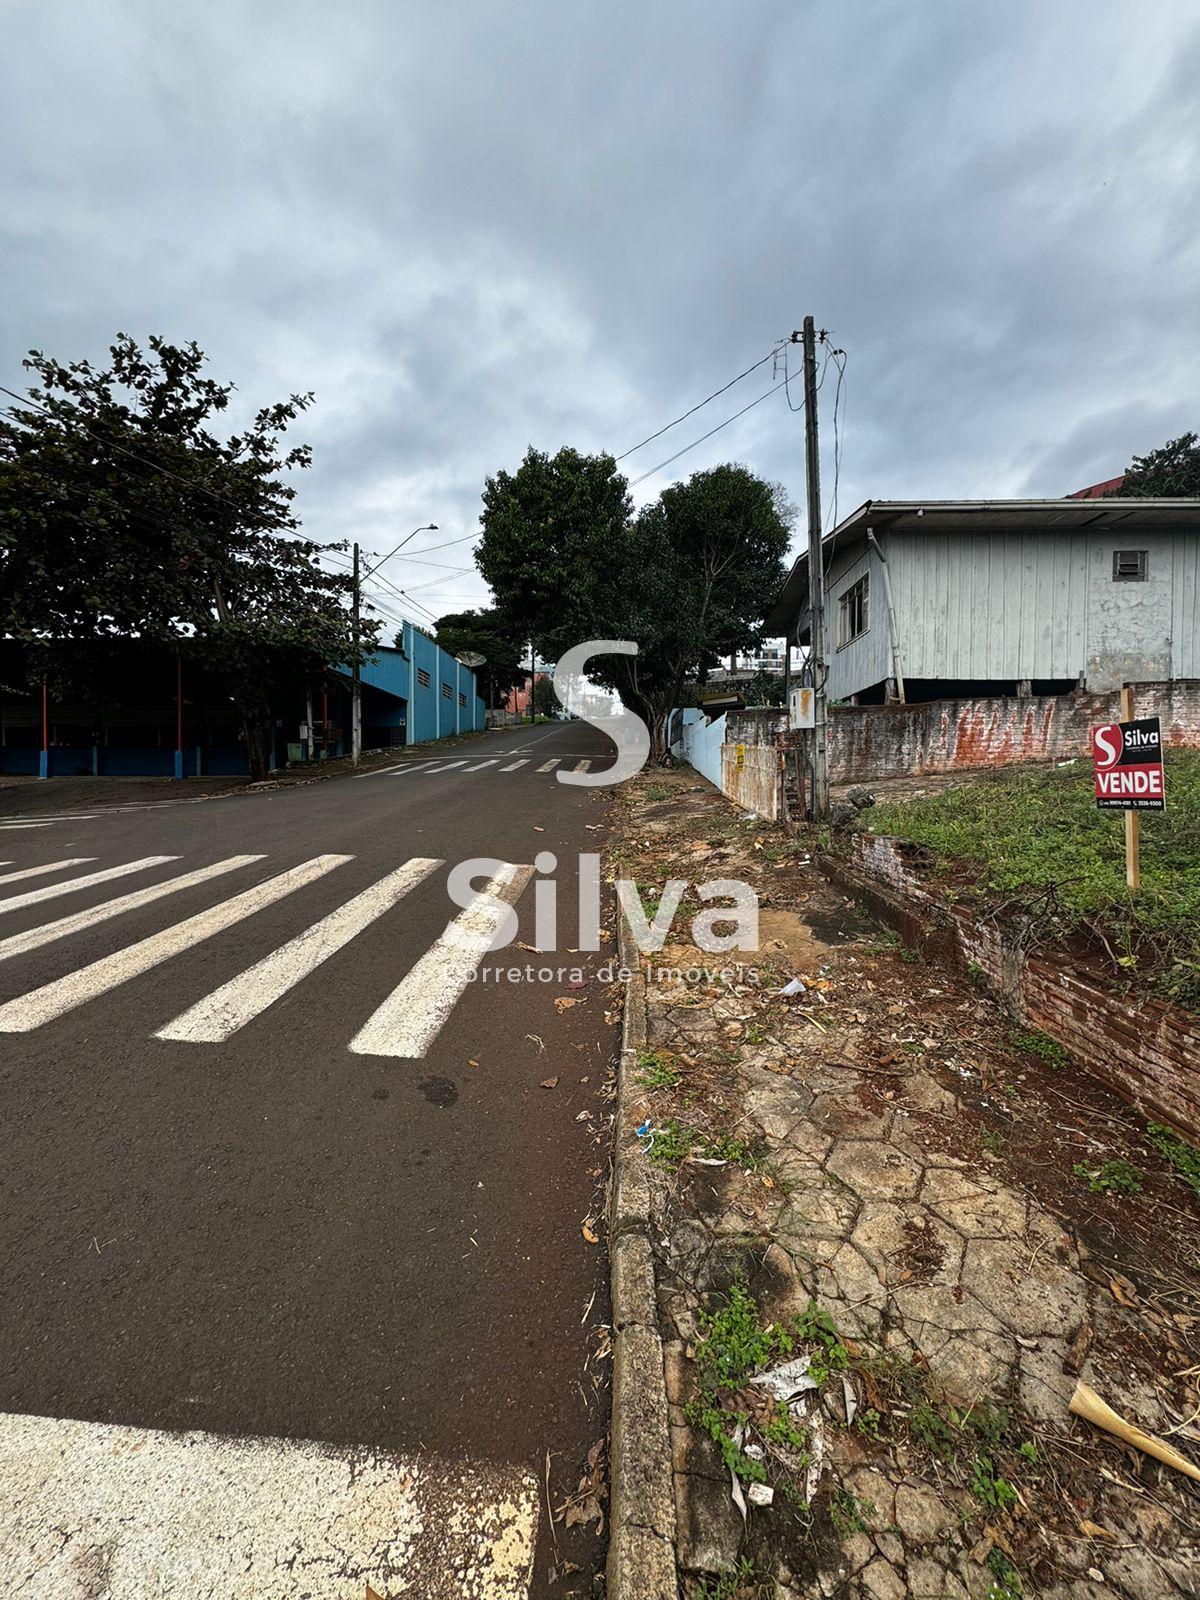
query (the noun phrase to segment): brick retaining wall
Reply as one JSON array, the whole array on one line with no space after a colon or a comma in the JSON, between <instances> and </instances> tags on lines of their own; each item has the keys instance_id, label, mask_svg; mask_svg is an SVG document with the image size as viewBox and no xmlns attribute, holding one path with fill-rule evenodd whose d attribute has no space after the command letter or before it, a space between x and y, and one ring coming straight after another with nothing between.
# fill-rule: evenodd
<instances>
[{"instance_id":1,"label":"brick retaining wall","mask_svg":"<svg viewBox=\"0 0 1200 1600\"><path fill-rule=\"evenodd\" d=\"M1119 690L1108 693L1076 693L1050 697L998 697L953 699L906 705L833 707L831 714L830 743L831 782L865 782L906 774L992 767L1014 762L1089 756L1088 731L1093 724L1119 720ZM1189 680L1138 686L1134 696L1137 716L1161 716L1167 747L1200 746L1200 682Z\"/></svg>"},{"instance_id":2,"label":"brick retaining wall","mask_svg":"<svg viewBox=\"0 0 1200 1600\"><path fill-rule=\"evenodd\" d=\"M851 860L819 857L820 867L846 890L867 899L884 920L899 930L906 943L970 966L1019 1021L1060 1041L1088 1070L1149 1117L1172 1123L1193 1141L1200 1140L1200 1017L1154 996L1123 994L1110 985L1102 973L1083 967L1064 952L1051 950L1025 951L1019 925L980 920L977 911L944 900L920 870L926 853L907 841L873 835L855 835Z\"/></svg>"}]
</instances>

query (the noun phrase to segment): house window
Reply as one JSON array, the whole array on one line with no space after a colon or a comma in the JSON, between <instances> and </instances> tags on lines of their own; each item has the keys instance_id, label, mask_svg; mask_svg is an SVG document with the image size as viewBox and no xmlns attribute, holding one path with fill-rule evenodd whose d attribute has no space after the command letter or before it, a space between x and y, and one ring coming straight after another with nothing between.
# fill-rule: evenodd
<instances>
[{"instance_id":1,"label":"house window","mask_svg":"<svg viewBox=\"0 0 1200 1600\"><path fill-rule=\"evenodd\" d=\"M421 668L417 668L417 678L419 686L423 688L428 688L431 682L430 673L426 670Z\"/></svg>"},{"instance_id":2,"label":"house window","mask_svg":"<svg viewBox=\"0 0 1200 1600\"><path fill-rule=\"evenodd\" d=\"M1113 581L1146 581L1148 574L1148 550L1113 550Z\"/></svg>"},{"instance_id":3,"label":"house window","mask_svg":"<svg viewBox=\"0 0 1200 1600\"><path fill-rule=\"evenodd\" d=\"M869 575L864 575L839 598L837 648L842 648L865 633L869 626Z\"/></svg>"},{"instance_id":4,"label":"house window","mask_svg":"<svg viewBox=\"0 0 1200 1600\"><path fill-rule=\"evenodd\" d=\"M447 699L451 699L453 691L452 690L451 685L443 681L441 686L442 696Z\"/></svg>"},{"instance_id":5,"label":"house window","mask_svg":"<svg viewBox=\"0 0 1200 1600\"><path fill-rule=\"evenodd\" d=\"M467 704L467 699L466 694L460 691L458 697L459 706L465 708Z\"/></svg>"}]
</instances>

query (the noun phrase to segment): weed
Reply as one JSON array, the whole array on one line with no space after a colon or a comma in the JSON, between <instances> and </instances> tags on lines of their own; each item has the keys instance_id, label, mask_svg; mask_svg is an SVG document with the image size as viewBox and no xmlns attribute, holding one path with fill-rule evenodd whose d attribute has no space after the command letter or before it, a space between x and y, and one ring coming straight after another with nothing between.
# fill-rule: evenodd
<instances>
[{"instance_id":1,"label":"weed","mask_svg":"<svg viewBox=\"0 0 1200 1600\"><path fill-rule=\"evenodd\" d=\"M766 1037L764 1028L757 1024L748 1024L745 1030L745 1041L749 1044L757 1045L763 1043Z\"/></svg>"},{"instance_id":2,"label":"weed","mask_svg":"<svg viewBox=\"0 0 1200 1600\"><path fill-rule=\"evenodd\" d=\"M1002 1407L992 1407L986 1404L981 1404L970 1409L962 1419L963 1425L968 1426L985 1444L993 1449L999 1448L1008 1429L1010 1420L1008 1411Z\"/></svg>"},{"instance_id":3,"label":"weed","mask_svg":"<svg viewBox=\"0 0 1200 1600\"><path fill-rule=\"evenodd\" d=\"M1010 1042L1014 1048L1036 1056L1048 1066L1057 1070L1065 1068L1070 1062L1070 1054L1059 1042L1039 1029L1028 1032L1013 1031L1010 1035Z\"/></svg>"},{"instance_id":4,"label":"weed","mask_svg":"<svg viewBox=\"0 0 1200 1600\"><path fill-rule=\"evenodd\" d=\"M672 792L670 787L661 783L649 782L644 789L644 798L652 802L657 802L670 798Z\"/></svg>"},{"instance_id":5,"label":"weed","mask_svg":"<svg viewBox=\"0 0 1200 1600\"><path fill-rule=\"evenodd\" d=\"M1011 1484L997 1472L990 1457L980 1452L975 1458L972 1473L971 1490L984 1507L998 1511L1006 1510L1017 1502L1017 1495Z\"/></svg>"},{"instance_id":6,"label":"weed","mask_svg":"<svg viewBox=\"0 0 1200 1600\"><path fill-rule=\"evenodd\" d=\"M1101 1194L1115 1193L1126 1194L1138 1194L1142 1187L1140 1170L1123 1158L1112 1158L1102 1163L1092 1162L1082 1162L1074 1164L1073 1171L1076 1176L1084 1179L1091 1191Z\"/></svg>"},{"instance_id":7,"label":"weed","mask_svg":"<svg viewBox=\"0 0 1200 1600\"><path fill-rule=\"evenodd\" d=\"M1200 1151L1182 1140L1167 1127L1156 1123L1148 1123L1146 1130L1149 1141L1195 1191L1200 1195Z\"/></svg>"},{"instance_id":8,"label":"weed","mask_svg":"<svg viewBox=\"0 0 1200 1600\"><path fill-rule=\"evenodd\" d=\"M655 1089L675 1088L679 1081L679 1072L657 1052L643 1050L638 1053L637 1062L639 1073L638 1082L645 1087Z\"/></svg>"},{"instance_id":9,"label":"weed","mask_svg":"<svg viewBox=\"0 0 1200 1600\"><path fill-rule=\"evenodd\" d=\"M857 1431L879 1442L883 1442L882 1419L881 1415L875 1407L865 1407L856 1414L853 1426Z\"/></svg>"},{"instance_id":10,"label":"weed","mask_svg":"<svg viewBox=\"0 0 1200 1600\"><path fill-rule=\"evenodd\" d=\"M986 1128L981 1131L980 1140L982 1149L990 1154L998 1156L1002 1153L1003 1143L1001 1136L996 1130Z\"/></svg>"},{"instance_id":11,"label":"weed","mask_svg":"<svg viewBox=\"0 0 1200 1600\"><path fill-rule=\"evenodd\" d=\"M845 1488L837 1488L831 1496L829 1507L830 1519L835 1529L844 1539L854 1534L868 1531L868 1518L876 1514L876 1507L871 1501L860 1498Z\"/></svg>"},{"instance_id":12,"label":"weed","mask_svg":"<svg viewBox=\"0 0 1200 1600\"><path fill-rule=\"evenodd\" d=\"M745 1593L748 1585L757 1585L759 1581L754 1564L748 1557L741 1557L736 1570L729 1569L713 1576L699 1579L698 1584L691 1592L693 1600L736 1600Z\"/></svg>"},{"instance_id":13,"label":"weed","mask_svg":"<svg viewBox=\"0 0 1200 1600\"><path fill-rule=\"evenodd\" d=\"M703 1336L696 1350L696 1358L701 1370L702 1381L714 1387L739 1388L753 1373L777 1359L790 1356L796 1345L788 1331L775 1323L761 1328L757 1304L744 1285L734 1283L724 1306L715 1313L699 1311L698 1320Z\"/></svg>"},{"instance_id":14,"label":"weed","mask_svg":"<svg viewBox=\"0 0 1200 1600\"><path fill-rule=\"evenodd\" d=\"M978 985L983 981L984 971L981 965L976 960L969 960L967 964L967 974L971 982Z\"/></svg>"},{"instance_id":15,"label":"weed","mask_svg":"<svg viewBox=\"0 0 1200 1600\"><path fill-rule=\"evenodd\" d=\"M655 1130L649 1158L655 1166L666 1171L676 1171L691 1150L694 1136L693 1130L671 1118L666 1125Z\"/></svg>"},{"instance_id":16,"label":"weed","mask_svg":"<svg viewBox=\"0 0 1200 1600\"><path fill-rule=\"evenodd\" d=\"M987 1558L987 1565L994 1579L988 1590L987 1600L1022 1600L1023 1589L1019 1573L1007 1555L997 1546L992 1549Z\"/></svg>"},{"instance_id":17,"label":"weed","mask_svg":"<svg viewBox=\"0 0 1200 1600\"><path fill-rule=\"evenodd\" d=\"M824 1383L832 1372L845 1372L849 1364L849 1354L832 1318L810 1300L804 1312L796 1318L795 1327L798 1340L803 1343L817 1346L810 1354L809 1374L820 1384Z\"/></svg>"},{"instance_id":18,"label":"weed","mask_svg":"<svg viewBox=\"0 0 1200 1600\"><path fill-rule=\"evenodd\" d=\"M761 1462L745 1454L730 1431L746 1424L745 1412L731 1413L718 1406L692 1401L684 1408L687 1419L709 1435L717 1445L727 1469L746 1482L762 1482L766 1480L766 1469Z\"/></svg>"},{"instance_id":19,"label":"weed","mask_svg":"<svg viewBox=\"0 0 1200 1600\"><path fill-rule=\"evenodd\" d=\"M699 1146L702 1155L709 1159L727 1161L740 1166L747 1170L754 1170L760 1163L761 1158L742 1141L726 1133L712 1136L701 1136Z\"/></svg>"},{"instance_id":20,"label":"weed","mask_svg":"<svg viewBox=\"0 0 1200 1600\"><path fill-rule=\"evenodd\" d=\"M922 1401L913 1407L909 1415L909 1428L915 1439L933 1455L944 1462L952 1460L956 1450L955 1434L947 1420L927 1401Z\"/></svg>"},{"instance_id":21,"label":"weed","mask_svg":"<svg viewBox=\"0 0 1200 1600\"><path fill-rule=\"evenodd\" d=\"M1029 1465L1034 1466L1039 1462L1039 1455L1036 1442L1032 1440L1025 1440L1019 1447L1018 1453Z\"/></svg>"},{"instance_id":22,"label":"weed","mask_svg":"<svg viewBox=\"0 0 1200 1600\"><path fill-rule=\"evenodd\" d=\"M790 1413L786 1404L778 1402L772 1417L760 1430L766 1439L792 1454L800 1457L803 1465L807 1466L811 1459L809 1449L810 1437L808 1432L799 1428Z\"/></svg>"}]
</instances>

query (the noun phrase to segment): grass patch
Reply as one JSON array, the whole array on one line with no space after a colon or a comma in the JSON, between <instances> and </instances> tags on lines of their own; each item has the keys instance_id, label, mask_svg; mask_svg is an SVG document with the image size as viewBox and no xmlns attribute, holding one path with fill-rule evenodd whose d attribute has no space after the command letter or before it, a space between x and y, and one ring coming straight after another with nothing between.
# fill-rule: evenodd
<instances>
[{"instance_id":1,"label":"grass patch","mask_svg":"<svg viewBox=\"0 0 1200 1600\"><path fill-rule=\"evenodd\" d=\"M1069 1065L1071 1059L1069 1051L1058 1041L1049 1035L1039 1030L1025 1032L1013 1030L1010 1034L1010 1043L1015 1049L1034 1055L1049 1067L1060 1070Z\"/></svg>"},{"instance_id":2,"label":"grass patch","mask_svg":"<svg viewBox=\"0 0 1200 1600\"><path fill-rule=\"evenodd\" d=\"M1138 1194L1142 1187L1142 1173L1137 1167L1123 1158L1117 1157L1101 1163L1092 1161L1076 1163L1073 1168L1074 1175L1085 1180L1091 1192L1101 1194Z\"/></svg>"},{"instance_id":3,"label":"grass patch","mask_svg":"<svg viewBox=\"0 0 1200 1600\"><path fill-rule=\"evenodd\" d=\"M1122 829L1119 814L1096 810L1090 764L1083 760L1071 768L1030 771L1011 770L920 799L876 807L871 819L873 830L923 843L939 858L967 863L976 870L976 886L993 898L1018 899L1035 911L1042 935L1062 937L1088 927L1102 931L1119 965L1144 969L1155 989L1200 1011L1200 751L1166 752L1167 811L1142 814L1142 892L1135 897L1126 888Z\"/></svg>"},{"instance_id":4,"label":"grass patch","mask_svg":"<svg viewBox=\"0 0 1200 1600\"><path fill-rule=\"evenodd\" d=\"M694 1155L710 1160L726 1161L751 1172L759 1167L762 1159L759 1153L743 1141L727 1134L710 1134L673 1118L662 1127L655 1129L650 1156L652 1163L664 1171L676 1171L687 1157Z\"/></svg>"},{"instance_id":5,"label":"grass patch","mask_svg":"<svg viewBox=\"0 0 1200 1600\"><path fill-rule=\"evenodd\" d=\"M1200 1151L1178 1137L1167 1126L1148 1122L1146 1130L1148 1140L1191 1187L1196 1193L1200 1195Z\"/></svg>"},{"instance_id":6,"label":"grass patch","mask_svg":"<svg viewBox=\"0 0 1200 1600\"><path fill-rule=\"evenodd\" d=\"M678 1071L657 1052L644 1050L638 1053L637 1064L639 1075L637 1080L642 1086L653 1089L668 1089L677 1086L680 1080Z\"/></svg>"}]
</instances>

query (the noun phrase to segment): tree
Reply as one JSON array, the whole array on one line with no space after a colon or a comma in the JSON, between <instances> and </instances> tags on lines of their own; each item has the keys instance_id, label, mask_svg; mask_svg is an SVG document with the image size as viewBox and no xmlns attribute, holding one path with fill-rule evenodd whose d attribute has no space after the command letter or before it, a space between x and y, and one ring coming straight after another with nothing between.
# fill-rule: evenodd
<instances>
[{"instance_id":1,"label":"tree","mask_svg":"<svg viewBox=\"0 0 1200 1600\"><path fill-rule=\"evenodd\" d=\"M454 656L470 651L485 657L485 664L476 670L478 678L488 685L488 705L493 706L495 691L506 692L527 676L523 663L522 645L519 634L514 635L499 610L495 607L447 614L439 619L435 627L436 643Z\"/></svg>"},{"instance_id":2,"label":"tree","mask_svg":"<svg viewBox=\"0 0 1200 1600\"><path fill-rule=\"evenodd\" d=\"M1135 456L1114 496L1136 498L1200 498L1200 437L1194 432L1189 432L1140 457Z\"/></svg>"},{"instance_id":3,"label":"tree","mask_svg":"<svg viewBox=\"0 0 1200 1600\"><path fill-rule=\"evenodd\" d=\"M535 676L533 691L533 707L536 714L545 717L552 717L561 709L554 687L552 675L542 673Z\"/></svg>"},{"instance_id":4,"label":"tree","mask_svg":"<svg viewBox=\"0 0 1200 1600\"><path fill-rule=\"evenodd\" d=\"M483 497L482 536L476 549L476 562L517 634L533 641L543 658L555 658L571 645L596 635L586 620L596 614L598 573L605 553L616 555L627 528L632 508L625 482L611 455L586 456L564 447L552 458L531 448L516 473L501 471L487 481Z\"/></svg>"},{"instance_id":5,"label":"tree","mask_svg":"<svg viewBox=\"0 0 1200 1600\"><path fill-rule=\"evenodd\" d=\"M593 678L616 691L650 728L652 759L667 761L667 720L688 675L705 675L721 656L756 643L765 606L782 585L792 509L782 491L739 465L721 465L666 490L657 502L633 517L624 481L610 456L586 457L565 449L552 459L531 450L516 475L500 474L488 482L478 563L503 609L533 636L545 657L592 638L627 638L639 643L637 657L597 657L588 669Z\"/></svg>"},{"instance_id":6,"label":"tree","mask_svg":"<svg viewBox=\"0 0 1200 1600\"><path fill-rule=\"evenodd\" d=\"M270 705L281 689L301 684L332 663L351 664L356 651L347 609L350 578L325 572L316 559L325 547L296 535L295 490L280 474L310 464L309 446L284 446L282 435L313 400L308 393L260 409L243 429L223 437L212 429L234 391L204 374L205 356L194 342L180 347L153 336L145 353L128 335L119 334L103 370L84 360L64 365L34 350L24 364L39 380L0 425L0 629L27 644L31 676L54 670L60 682L78 674L79 642L132 638L184 648L225 688L241 714L251 772L265 774ZM380 625L368 619L361 628L360 660L370 655Z\"/></svg>"}]
</instances>

